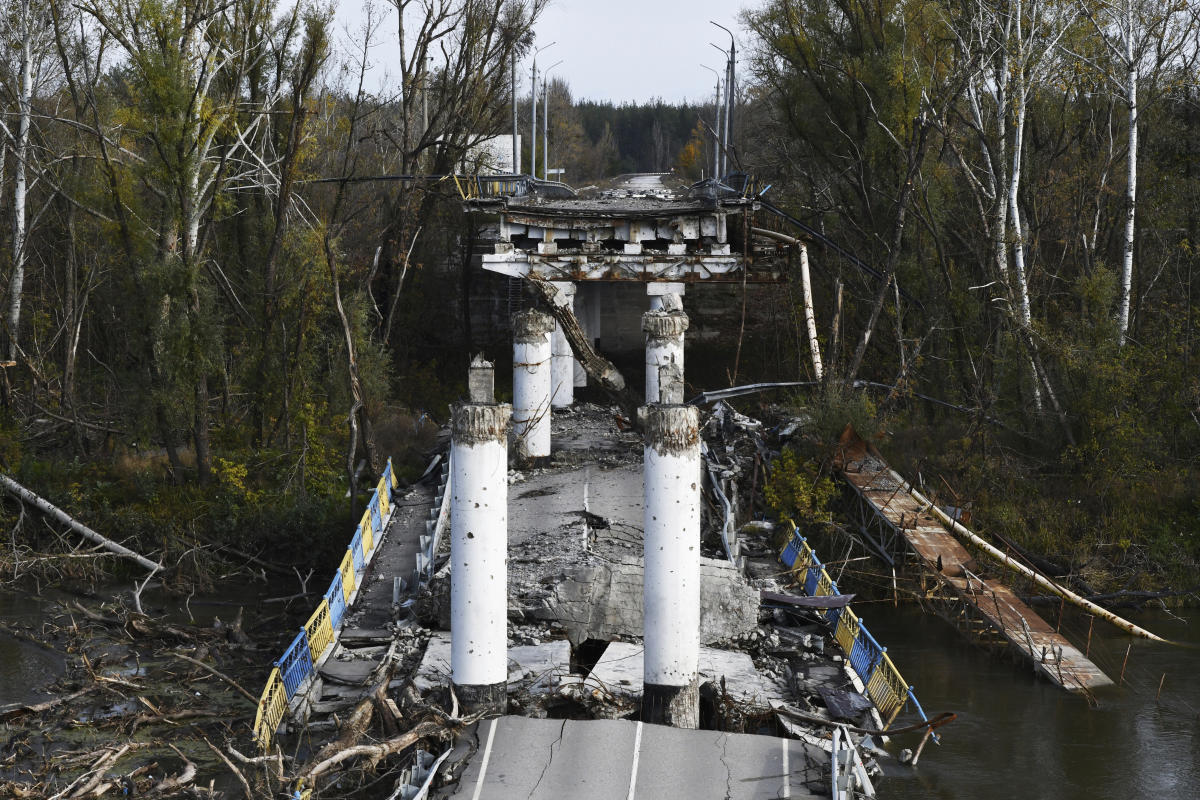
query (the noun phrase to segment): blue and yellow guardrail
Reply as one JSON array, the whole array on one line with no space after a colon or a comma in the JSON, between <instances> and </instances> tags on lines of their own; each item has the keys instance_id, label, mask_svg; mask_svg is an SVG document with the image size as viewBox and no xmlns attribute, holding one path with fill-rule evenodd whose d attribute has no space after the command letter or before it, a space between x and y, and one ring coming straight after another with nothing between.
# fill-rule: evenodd
<instances>
[{"instance_id":1,"label":"blue and yellow guardrail","mask_svg":"<svg viewBox=\"0 0 1200 800\"><path fill-rule=\"evenodd\" d=\"M390 457L387 465L327 591L312 614L273 667L259 701L253 729L253 737L262 752L268 750L293 697L300 691L337 639L346 610L351 606L362 576L382 536L384 526L391 512L393 494L398 485Z\"/></svg>"},{"instance_id":2,"label":"blue and yellow guardrail","mask_svg":"<svg viewBox=\"0 0 1200 800\"><path fill-rule=\"evenodd\" d=\"M849 664L864 684L867 696L875 706L884 722L884 728L888 728L906 704L911 702L923 721L929 721L914 693L912 686L907 685L883 647L869 632L859 617L848 606L823 611L824 620L833 628L834 637L845 654ZM793 523L786 521L793 529L792 536L778 558L788 569L797 584L807 596L830 596L839 594L837 586L805 538L801 536Z\"/></svg>"}]
</instances>

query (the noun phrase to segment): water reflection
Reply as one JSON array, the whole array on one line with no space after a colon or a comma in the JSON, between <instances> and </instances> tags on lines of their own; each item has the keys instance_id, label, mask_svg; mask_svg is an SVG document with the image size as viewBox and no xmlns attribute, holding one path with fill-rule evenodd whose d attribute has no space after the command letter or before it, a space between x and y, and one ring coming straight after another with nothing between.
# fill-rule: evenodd
<instances>
[{"instance_id":1,"label":"water reflection","mask_svg":"<svg viewBox=\"0 0 1200 800\"><path fill-rule=\"evenodd\" d=\"M62 658L50 650L0 631L0 707L11 704L30 704L47 698L37 690L56 680L65 668ZM9 593L0 593L0 619L11 625L31 625L36 629L40 626L43 610L42 603L35 598Z\"/></svg>"},{"instance_id":2,"label":"water reflection","mask_svg":"<svg viewBox=\"0 0 1200 800\"><path fill-rule=\"evenodd\" d=\"M1098 621L1092 633L1091 656L1111 678L1118 680L1127 645L1131 644L1124 685L1097 692L1097 707L1034 677L1029 666L1013 660L997 658L967 644L949 624L912 608L894 609L880 605L863 608L872 631L884 644L929 714L945 710L957 711L958 719L945 729L941 747L927 747L916 770L891 768L882 795L899 800L934 798L1019 798L1057 800L1149 797L1200 798L1200 743L1197 738L1200 685L1194 678L1200 659L1197 650L1136 640ZM1176 618L1161 612L1136 614L1134 621L1168 638L1200 644L1200 612L1188 611ZM1068 612L1063 621L1064 632L1079 646L1086 646L1088 618ZM1154 699L1162 675L1166 674L1161 702Z\"/></svg>"}]
</instances>

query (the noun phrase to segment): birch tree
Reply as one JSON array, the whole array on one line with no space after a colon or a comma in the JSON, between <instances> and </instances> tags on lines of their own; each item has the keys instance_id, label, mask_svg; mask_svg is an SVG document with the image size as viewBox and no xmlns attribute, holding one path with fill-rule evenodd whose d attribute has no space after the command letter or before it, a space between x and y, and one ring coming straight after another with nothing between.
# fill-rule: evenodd
<instances>
[{"instance_id":1,"label":"birch tree","mask_svg":"<svg viewBox=\"0 0 1200 800\"><path fill-rule=\"evenodd\" d=\"M2 21L3 40L15 58L13 73L15 78L10 90L16 109L15 124L8 123L11 118L0 119L0 129L4 136L4 149L12 151L13 199L11 211L11 272L8 285L8 305L5 322L8 333L8 358L15 361L20 350L19 333L28 249L29 218L28 205L34 90L40 70L43 54L48 47L44 16L32 0L16 0L7 4L7 13Z\"/></svg>"},{"instance_id":2,"label":"birch tree","mask_svg":"<svg viewBox=\"0 0 1200 800\"><path fill-rule=\"evenodd\" d=\"M1072 10L1050 0L977 0L966 6L956 35L963 58L979 65L968 82L961 117L972 131L981 157L977 163L958 153L966 181L980 199L979 211L995 267L1006 296L1002 298L1015 322L1019 342L1024 354L1034 411L1041 415L1047 397L1068 438L1072 435L1066 417L1041 356L1034 328L1030 288L1029 231L1023 220L1022 193L1026 145L1025 140L1031 95L1053 71L1058 44L1076 18Z\"/></svg>"},{"instance_id":3,"label":"birch tree","mask_svg":"<svg viewBox=\"0 0 1200 800\"><path fill-rule=\"evenodd\" d=\"M1102 45L1103 52L1092 56L1076 52L1079 58L1097 69L1127 110L1126 184L1120 285L1117 310L1118 343L1123 346L1128 338L1134 281L1139 133L1139 86L1146 81L1155 81L1163 71L1181 57L1193 60L1196 54L1190 35L1196 20L1196 13L1191 4L1182 0L1080 0L1079 9L1087 17Z\"/></svg>"}]
</instances>

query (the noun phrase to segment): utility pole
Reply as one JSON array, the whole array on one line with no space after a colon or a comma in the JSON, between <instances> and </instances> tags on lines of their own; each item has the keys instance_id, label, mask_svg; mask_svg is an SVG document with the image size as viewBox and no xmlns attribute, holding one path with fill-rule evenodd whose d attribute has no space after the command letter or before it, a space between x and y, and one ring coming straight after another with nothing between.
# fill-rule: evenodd
<instances>
[{"instance_id":1,"label":"utility pole","mask_svg":"<svg viewBox=\"0 0 1200 800\"><path fill-rule=\"evenodd\" d=\"M556 67L562 63L562 59L550 67L545 70L543 74L543 94L544 98L543 129L543 177L548 180L549 179L548 154L549 150L548 141L548 114L549 116L548 103L549 98L548 91L548 77L550 72Z\"/></svg>"}]
</instances>

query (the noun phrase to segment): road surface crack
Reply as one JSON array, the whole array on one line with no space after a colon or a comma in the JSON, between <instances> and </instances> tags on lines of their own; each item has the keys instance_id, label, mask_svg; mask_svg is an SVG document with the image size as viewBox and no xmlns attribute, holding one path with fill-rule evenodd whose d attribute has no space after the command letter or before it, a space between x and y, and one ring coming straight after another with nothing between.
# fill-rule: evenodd
<instances>
[{"instance_id":1,"label":"road surface crack","mask_svg":"<svg viewBox=\"0 0 1200 800\"><path fill-rule=\"evenodd\" d=\"M726 771L726 787L725 800L732 800L733 795L732 788L732 771L730 765L726 759L728 745L731 738L729 734L724 734L722 745L721 758L721 762Z\"/></svg>"},{"instance_id":2,"label":"road surface crack","mask_svg":"<svg viewBox=\"0 0 1200 800\"><path fill-rule=\"evenodd\" d=\"M563 720L557 739L551 743L549 750L549 757L547 762L538 778L538 779L528 796L530 799L534 796L545 775L553 761L555 746L561 744L564 735L566 720Z\"/></svg>"}]
</instances>

